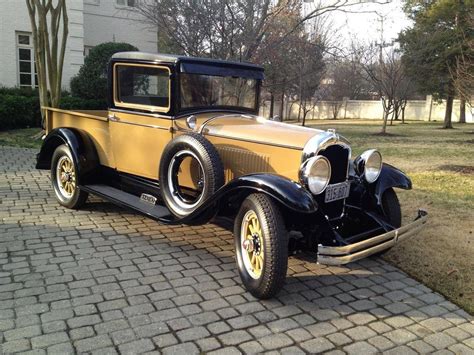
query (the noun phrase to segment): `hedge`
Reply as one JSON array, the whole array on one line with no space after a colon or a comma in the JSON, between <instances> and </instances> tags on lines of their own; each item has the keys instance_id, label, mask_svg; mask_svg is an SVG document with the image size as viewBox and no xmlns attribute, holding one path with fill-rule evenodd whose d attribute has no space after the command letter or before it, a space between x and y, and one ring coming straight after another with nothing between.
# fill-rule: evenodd
<instances>
[{"instance_id":1,"label":"hedge","mask_svg":"<svg viewBox=\"0 0 474 355\"><path fill-rule=\"evenodd\" d=\"M73 77L70 83L71 91L74 96L86 99L105 98L107 94L107 82L108 64L113 54L118 52L133 51L137 51L137 48L127 43L106 42L98 45L91 49L84 61L84 65L80 69L77 75Z\"/></svg>"},{"instance_id":2,"label":"hedge","mask_svg":"<svg viewBox=\"0 0 474 355\"><path fill-rule=\"evenodd\" d=\"M9 88L0 88L0 130L5 130L9 129L33 127L39 127L41 123L40 105L37 91L29 89Z\"/></svg>"},{"instance_id":3,"label":"hedge","mask_svg":"<svg viewBox=\"0 0 474 355\"><path fill-rule=\"evenodd\" d=\"M33 127L41 127L41 117L39 99L37 90L18 88L10 88L0 87L0 131L4 130ZM65 91L61 101L60 108L64 109L91 110L95 109L97 110L106 109L107 105L105 100L82 99L77 97L71 96Z\"/></svg>"}]
</instances>

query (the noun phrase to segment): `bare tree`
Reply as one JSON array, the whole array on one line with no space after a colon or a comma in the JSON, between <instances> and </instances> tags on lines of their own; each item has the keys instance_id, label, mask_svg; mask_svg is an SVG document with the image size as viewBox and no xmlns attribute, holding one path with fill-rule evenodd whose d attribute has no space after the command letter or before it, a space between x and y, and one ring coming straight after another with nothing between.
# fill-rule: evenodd
<instances>
[{"instance_id":1,"label":"bare tree","mask_svg":"<svg viewBox=\"0 0 474 355\"><path fill-rule=\"evenodd\" d=\"M226 59L235 59L243 61L253 60L272 24L279 15L289 9L302 8L303 3L313 3L312 9L297 19L280 37L273 45L277 47L289 36L298 31L307 22L334 11L355 12L365 12L357 8L357 5L369 3L386 4L390 0L333 0L324 2L303 0L222 0L205 1L193 0L135 0L135 5L129 10L140 15L150 24L157 28L181 49L182 53L189 55L204 56Z\"/></svg>"},{"instance_id":2,"label":"bare tree","mask_svg":"<svg viewBox=\"0 0 474 355\"><path fill-rule=\"evenodd\" d=\"M399 54L392 48L385 52L384 56L379 55L379 50L372 45L365 49L362 64L362 69L366 78L373 86L382 103L384 112L383 117L383 122L381 134L386 134L386 128L389 117L397 110L400 105L399 99L406 96L403 86L407 81L407 77ZM403 96L401 91L404 91Z\"/></svg>"},{"instance_id":3,"label":"bare tree","mask_svg":"<svg viewBox=\"0 0 474 355\"><path fill-rule=\"evenodd\" d=\"M281 38L287 33L288 29L293 28L295 23L299 21L300 11L298 6L291 7L289 5L278 13L268 27L262 42L252 60L265 66L265 79L263 89L270 94L270 117L274 117L274 105L276 101L281 101L279 113L280 118L284 120L284 100L287 95L291 93L291 84L298 78L294 71L294 63L298 58L298 53L295 45L300 40L300 36L304 34L304 27L300 27L299 31L293 32L290 36L286 36L285 40L281 41Z\"/></svg>"},{"instance_id":4,"label":"bare tree","mask_svg":"<svg viewBox=\"0 0 474 355\"><path fill-rule=\"evenodd\" d=\"M287 7L296 0L285 0L274 6L272 0L247 0L243 1L231 0L200 1L194 0L136 0L135 5L131 10L139 14L149 23L155 26L180 47L181 51L187 55L206 56L224 59L236 59L244 61L250 60L254 56L264 37L269 25L276 16Z\"/></svg>"},{"instance_id":5,"label":"bare tree","mask_svg":"<svg viewBox=\"0 0 474 355\"><path fill-rule=\"evenodd\" d=\"M332 118L337 119L346 99L358 100L357 99L369 98L370 92L370 86L361 74L362 70L361 64L361 60L356 53L351 53L350 57L341 59L336 57L328 64L329 68L326 75L325 82L322 84L317 96L330 103L331 107Z\"/></svg>"},{"instance_id":6,"label":"bare tree","mask_svg":"<svg viewBox=\"0 0 474 355\"><path fill-rule=\"evenodd\" d=\"M68 34L68 18L65 0L57 0L56 5L53 4L53 0L26 0L32 29L36 67L38 78L40 104L42 108L47 106L58 107L61 99L61 87L65 53ZM44 126L44 109L41 110Z\"/></svg>"}]
</instances>

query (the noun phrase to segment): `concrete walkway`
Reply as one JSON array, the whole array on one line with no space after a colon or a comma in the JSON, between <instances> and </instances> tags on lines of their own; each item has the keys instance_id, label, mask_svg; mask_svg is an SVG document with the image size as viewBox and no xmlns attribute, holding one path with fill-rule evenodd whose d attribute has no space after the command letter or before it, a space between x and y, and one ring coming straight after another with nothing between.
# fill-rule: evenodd
<instances>
[{"instance_id":1,"label":"concrete walkway","mask_svg":"<svg viewBox=\"0 0 474 355\"><path fill-rule=\"evenodd\" d=\"M148 352L170 354L216 353L231 354L275 351L289 354L322 352L358 354L381 353L393 354L438 353L474 354L474 327L473 318L443 297L381 260L373 259L343 267L326 267L316 264L313 259L291 258L286 285L275 300L258 301L243 289L235 266L232 237L229 232L213 224L196 227L163 225L92 197L82 211L72 211L60 207L54 199L48 172L34 170L34 150L0 147L0 342L3 353L32 351L36 354L96 353L101 354Z\"/></svg>"}]
</instances>

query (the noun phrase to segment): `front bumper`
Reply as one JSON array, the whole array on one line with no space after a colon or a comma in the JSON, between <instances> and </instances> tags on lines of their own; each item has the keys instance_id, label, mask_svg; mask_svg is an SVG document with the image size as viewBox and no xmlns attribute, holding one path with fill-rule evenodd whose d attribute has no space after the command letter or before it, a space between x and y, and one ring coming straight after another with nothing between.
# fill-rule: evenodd
<instances>
[{"instance_id":1,"label":"front bumper","mask_svg":"<svg viewBox=\"0 0 474 355\"><path fill-rule=\"evenodd\" d=\"M410 238L420 231L427 222L427 212L419 209L417 218L411 223L402 227L368 239L355 243L343 246L328 246L318 245L318 263L329 265L341 265L358 260L362 259L390 248L400 241Z\"/></svg>"}]
</instances>

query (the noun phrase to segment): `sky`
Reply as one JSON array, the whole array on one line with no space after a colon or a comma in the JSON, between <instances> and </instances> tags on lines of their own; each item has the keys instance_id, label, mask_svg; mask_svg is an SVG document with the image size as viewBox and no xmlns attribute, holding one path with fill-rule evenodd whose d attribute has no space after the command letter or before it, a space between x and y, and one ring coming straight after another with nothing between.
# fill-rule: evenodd
<instances>
[{"instance_id":1,"label":"sky","mask_svg":"<svg viewBox=\"0 0 474 355\"><path fill-rule=\"evenodd\" d=\"M386 4L363 4L349 7L355 13L348 13L337 11L329 13L328 18L336 32L338 37L343 45L349 45L352 38L356 38L358 42L367 43L375 41L380 42L381 34L381 20L383 17L383 37L385 43L389 43L397 38L398 33L403 29L410 26L410 21L402 11L402 0L394 0ZM306 5L308 9L313 5L307 1ZM337 2L334 0L321 1L331 3Z\"/></svg>"}]
</instances>

